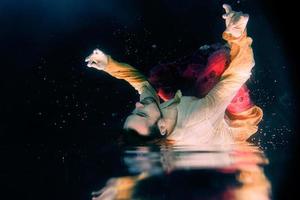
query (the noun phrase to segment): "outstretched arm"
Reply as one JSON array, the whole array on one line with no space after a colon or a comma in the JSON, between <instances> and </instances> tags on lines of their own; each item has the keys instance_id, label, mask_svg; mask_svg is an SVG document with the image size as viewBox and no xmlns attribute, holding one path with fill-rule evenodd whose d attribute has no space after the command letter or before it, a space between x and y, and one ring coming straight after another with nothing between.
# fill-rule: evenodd
<instances>
[{"instance_id":1,"label":"outstretched arm","mask_svg":"<svg viewBox=\"0 0 300 200\"><path fill-rule=\"evenodd\" d=\"M87 57L85 61L89 63L86 66L95 68L106 72L112 76L118 79L122 79L126 81L138 91L140 95L141 100L145 98L150 96L153 97L159 102L159 100L155 90L153 88L149 83L144 75L143 75L135 68L129 65L124 63L120 63L116 61L98 49L97 49L93 51L93 53L88 57Z\"/></svg>"}]
</instances>

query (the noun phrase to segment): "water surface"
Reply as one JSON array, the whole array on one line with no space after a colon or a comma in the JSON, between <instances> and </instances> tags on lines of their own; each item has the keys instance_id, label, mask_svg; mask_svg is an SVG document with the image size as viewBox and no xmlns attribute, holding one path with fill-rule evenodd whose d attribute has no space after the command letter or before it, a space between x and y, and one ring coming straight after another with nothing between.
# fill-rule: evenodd
<instances>
[{"instance_id":1,"label":"water surface","mask_svg":"<svg viewBox=\"0 0 300 200\"><path fill-rule=\"evenodd\" d=\"M270 199L271 195L271 184L264 172L264 168L269 162L261 149L254 145L247 143L242 144L223 146L170 146L166 145L156 146L142 146L128 147L122 151L120 158L127 170L128 174L124 176L109 178L106 184L101 188L92 192L92 199L96 200L105 199L240 199L257 200Z\"/></svg>"}]
</instances>

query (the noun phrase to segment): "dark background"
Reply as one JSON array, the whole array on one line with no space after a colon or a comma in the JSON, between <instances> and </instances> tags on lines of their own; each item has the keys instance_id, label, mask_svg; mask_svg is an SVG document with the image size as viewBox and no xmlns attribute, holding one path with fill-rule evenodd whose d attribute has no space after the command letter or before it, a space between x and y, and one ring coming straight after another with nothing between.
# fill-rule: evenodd
<instances>
[{"instance_id":1,"label":"dark background","mask_svg":"<svg viewBox=\"0 0 300 200\"><path fill-rule=\"evenodd\" d=\"M261 146L274 159L266 173L274 184L274 196L279 199L291 197L295 191L290 183L298 175L296 163L299 139L296 116L298 112L297 99L298 84L297 69L297 30L296 6L291 2L287 4L268 1L249 1L245 0L235 1L155 0L149 1L127 0L93 0L89 1L79 0L52 1L48 0L32 1L4 1L0 3L0 22L1 66L0 81L1 95L0 150L4 157L1 164L4 168L0 174L5 190L14 197L22 196L25 200L45 195L56 199L65 198L85 198L85 193L91 190L95 183L99 184L112 174L123 173L116 169L121 169L119 161L112 159L119 154L114 147L124 117L133 108L133 104L138 98L137 93L124 81L114 79L104 73L86 67L84 60L95 48L99 48L117 60L131 64L147 74L150 68L158 63L168 62L192 53L202 45L222 42L221 35L224 27L222 2L229 3L233 8L250 14L248 31L254 42L253 47L255 55L256 65L249 83L254 101L264 109L264 119L257 134L252 141Z\"/></svg>"}]
</instances>

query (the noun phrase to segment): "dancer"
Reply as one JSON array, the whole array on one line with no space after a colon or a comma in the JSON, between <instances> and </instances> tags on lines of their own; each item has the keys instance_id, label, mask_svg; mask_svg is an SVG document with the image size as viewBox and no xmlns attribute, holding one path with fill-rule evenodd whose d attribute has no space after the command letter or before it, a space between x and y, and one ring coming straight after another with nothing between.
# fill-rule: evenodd
<instances>
[{"instance_id":1,"label":"dancer","mask_svg":"<svg viewBox=\"0 0 300 200\"><path fill-rule=\"evenodd\" d=\"M156 139L167 139L176 144L224 144L233 143L239 141L244 141L257 131L258 125L262 118L262 110L258 107L252 104L248 95L248 91L244 84L249 79L254 63L253 53L251 47L252 39L247 36L246 27L249 17L246 13L232 11L230 5L223 5L226 12L223 16L226 24L226 29L223 34L223 39L227 41L227 44L230 50L228 60L221 57L226 54L226 50L221 54L214 54L222 60L216 63L224 63L224 67L212 73L207 69L216 69L213 67L207 67L206 71L201 73L203 76L196 77L196 88L198 95L190 96L182 96L180 89L174 94L166 96L163 90L157 92L145 77L136 69L129 65L115 61L109 56L97 49L86 59L88 66L104 71L116 78L125 80L131 84L140 94L140 101L135 104L135 108L131 114L126 118L123 128L132 134L137 135L144 140L150 141ZM235 106L235 99L245 95L247 100L245 106ZM187 67L182 77L189 78L190 72L194 67ZM201 85L202 80L209 80L205 77L209 74L211 79L206 84ZM148 79L155 84L154 75ZM160 104L159 96L166 101ZM242 109L233 109L237 107Z\"/></svg>"}]
</instances>

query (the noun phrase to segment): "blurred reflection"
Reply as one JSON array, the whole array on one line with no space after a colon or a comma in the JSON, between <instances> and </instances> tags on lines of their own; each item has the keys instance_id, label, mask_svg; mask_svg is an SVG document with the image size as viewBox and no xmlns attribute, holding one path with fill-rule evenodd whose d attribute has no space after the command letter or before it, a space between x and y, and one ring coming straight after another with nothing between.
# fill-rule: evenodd
<instances>
[{"instance_id":1,"label":"blurred reflection","mask_svg":"<svg viewBox=\"0 0 300 200\"><path fill-rule=\"evenodd\" d=\"M268 160L259 148L248 143L238 144L239 145L210 147L200 146L171 146L167 145L155 146L142 146L129 148L124 151L123 160L127 167L130 175L125 177L112 178L108 180L106 186L99 191L92 193L93 200L114 199L215 199L260 200L269 199L271 186L263 171L263 165L268 164Z\"/></svg>"}]
</instances>

